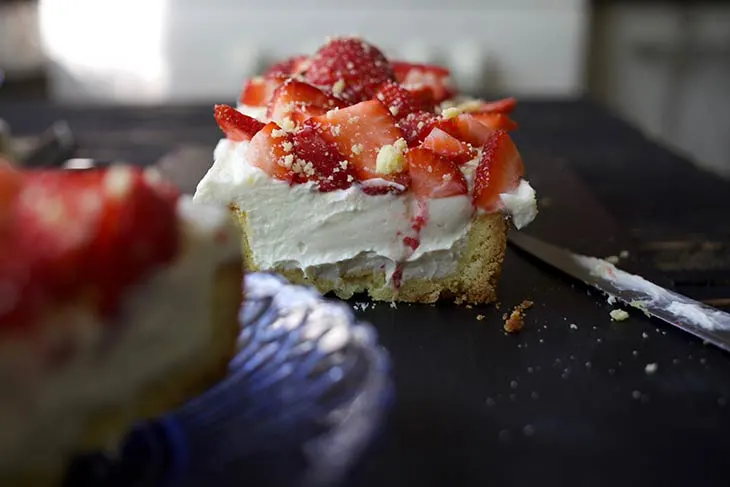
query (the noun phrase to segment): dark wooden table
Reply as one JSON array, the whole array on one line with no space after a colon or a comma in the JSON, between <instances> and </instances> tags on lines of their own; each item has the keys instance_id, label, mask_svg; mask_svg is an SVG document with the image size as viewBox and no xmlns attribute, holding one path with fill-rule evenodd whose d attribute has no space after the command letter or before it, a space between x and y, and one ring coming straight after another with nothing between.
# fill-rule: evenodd
<instances>
[{"instance_id":1,"label":"dark wooden table","mask_svg":"<svg viewBox=\"0 0 730 487\"><path fill-rule=\"evenodd\" d=\"M397 400L383 437L352 473L348 486L533 485L537 483L575 485L727 485L726 461L730 440L730 357L676 330L636 313L625 323L610 322L606 299L510 248L500 288L501 309L481 307L382 305L358 312L376 325L393 359ZM687 161L662 148L589 101L523 101L514 115L522 126L515 136L541 199L541 215L527 231L584 253L605 256L627 249L631 255L620 264L693 297L722 305L730 296L730 183L698 170ZM10 121L16 134L36 133L57 119L66 119L81 141L80 157L151 164L178 147L194 145L211 148L219 136L210 106L127 108L59 107L41 103L0 103L0 117ZM535 301L522 333L515 336L501 332L501 314L527 297ZM644 368L656 362L658 370L650 375Z\"/></svg>"}]
</instances>

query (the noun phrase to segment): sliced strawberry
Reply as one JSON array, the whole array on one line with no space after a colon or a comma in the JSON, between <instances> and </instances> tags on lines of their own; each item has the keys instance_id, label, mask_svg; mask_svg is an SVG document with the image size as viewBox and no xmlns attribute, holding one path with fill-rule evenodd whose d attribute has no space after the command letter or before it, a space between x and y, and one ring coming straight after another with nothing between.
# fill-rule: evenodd
<instances>
[{"instance_id":1,"label":"sliced strawberry","mask_svg":"<svg viewBox=\"0 0 730 487\"><path fill-rule=\"evenodd\" d=\"M308 60L308 56L302 55L297 55L284 60L269 67L263 74L264 78L273 78L275 79L283 76L286 77L292 76L300 74L304 71L305 64Z\"/></svg>"},{"instance_id":2,"label":"sliced strawberry","mask_svg":"<svg viewBox=\"0 0 730 487\"><path fill-rule=\"evenodd\" d=\"M291 138L289 134L281 129L276 123L270 122L261 129L251 140L248 148L247 155L248 161L253 165L261 169L271 176L291 183L295 182L294 174L291 168L294 161L294 154L291 153L291 148L288 144L292 144Z\"/></svg>"},{"instance_id":3,"label":"sliced strawberry","mask_svg":"<svg viewBox=\"0 0 730 487\"><path fill-rule=\"evenodd\" d=\"M501 129L509 131L516 130L518 127L517 123L510 118L507 114L496 112L483 112L471 112L470 115L471 115L483 124L488 127L495 130Z\"/></svg>"},{"instance_id":4,"label":"sliced strawberry","mask_svg":"<svg viewBox=\"0 0 730 487\"><path fill-rule=\"evenodd\" d=\"M316 181L321 192L327 192L339 189L345 189L351 186L355 179L354 172L346 158L340 154L336 146L324 139L314 125L305 125L302 129L291 136L293 144L293 151L295 158L293 169L298 178L308 181Z\"/></svg>"},{"instance_id":5,"label":"sliced strawberry","mask_svg":"<svg viewBox=\"0 0 730 487\"><path fill-rule=\"evenodd\" d=\"M434 73L440 77L447 77L450 75L450 71L446 68L436 65L429 64L411 63L411 62L395 60L391 62L396 80L400 83L403 83L412 70L417 69L421 71Z\"/></svg>"},{"instance_id":6,"label":"sliced strawberry","mask_svg":"<svg viewBox=\"0 0 730 487\"><path fill-rule=\"evenodd\" d=\"M233 141L238 142L250 140L265 124L253 118L239 112L234 108L227 105L215 105L214 110L214 115L219 127L225 134L227 138Z\"/></svg>"},{"instance_id":7,"label":"sliced strawberry","mask_svg":"<svg viewBox=\"0 0 730 487\"><path fill-rule=\"evenodd\" d=\"M435 107L437 103L434 97L434 94L432 89L428 87L422 87L416 88L407 89L418 102L419 106L422 107L422 110L433 113Z\"/></svg>"},{"instance_id":8,"label":"sliced strawberry","mask_svg":"<svg viewBox=\"0 0 730 487\"><path fill-rule=\"evenodd\" d=\"M440 102L453 96L455 91L450 82L450 71L444 67L427 64L417 64L400 61L394 61L392 64L396 80L408 89L416 89L426 87L431 88L435 102Z\"/></svg>"},{"instance_id":9,"label":"sliced strawberry","mask_svg":"<svg viewBox=\"0 0 730 487\"><path fill-rule=\"evenodd\" d=\"M333 96L325 93L318 88L305 82L294 79L289 79L276 89L268 106L267 118L284 127L292 123L297 125L309 117L323 114L333 108L341 107L345 104Z\"/></svg>"},{"instance_id":10,"label":"sliced strawberry","mask_svg":"<svg viewBox=\"0 0 730 487\"><path fill-rule=\"evenodd\" d=\"M506 131L497 129L482 148L482 155L476 170L473 193L473 199L474 205L488 212L495 211L501 208L500 194L508 192L517 187L521 178L524 174L524 165L520 154Z\"/></svg>"},{"instance_id":11,"label":"sliced strawberry","mask_svg":"<svg viewBox=\"0 0 730 487\"><path fill-rule=\"evenodd\" d=\"M450 135L439 128L435 127L423 141L422 146L448 159L457 164L462 164L475 158L478 151L468 144Z\"/></svg>"},{"instance_id":12,"label":"sliced strawberry","mask_svg":"<svg viewBox=\"0 0 730 487\"><path fill-rule=\"evenodd\" d=\"M325 87L336 95L351 103L355 103L372 98L380 85L387 80L394 79L391 65L380 50L358 38L350 37L333 38L313 56L304 77L312 84Z\"/></svg>"},{"instance_id":13,"label":"sliced strawberry","mask_svg":"<svg viewBox=\"0 0 730 487\"><path fill-rule=\"evenodd\" d=\"M403 136L407 142L409 147L414 147L421 143L430 132L439 119L435 114L427 112L416 112L410 114L397 122L398 127L402 130Z\"/></svg>"},{"instance_id":14,"label":"sliced strawberry","mask_svg":"<svg viewBox=\"0 0 730 487\"><path fill-rule=\"evenodd\" d=\"M428 149L418 147L409 149L406 154L412 189L417 196L425 198L441 198L468 193L468 184L463 174L456 164Z\"/></svg>"},{"instance_id":15,"label":"sliced strawberry","mask_svg":"<svg viewBox=\"0 0 730 487\"><path fill-rule=\"evenodd\" d=\"M423 91L419 91L417 95L412 92L401 87L398 83L389 80L382 84L378 89L375 96L390 112L397 121L412 113L422 111L426 111L433 108L433 104L429 105L428 98L430 95L430 90L426 90L427 95L423 96Z\"/></svg>"},{"instance_id":16,"label":"sliced strawberry","mask_svg":"<svg viewBox=\"0 0 730 487\"><path fill-rule=\"evenodd\" d=\"M335 145L341 154L349 159L354 166L355 175L359 181L375 178L394 179L396 174L381 174L376 171L376 163L378 154L383 146L395 144L403 135L389 112L378 100L369 100L313 118L313 123L317 124L321 133L324 138Z\"/></svg>"},{"instance_id":17,"label":"sliced strawberry","mask_svg":"<svg viewBox=\"0 0 730 487\"><path fill-rule=\"evenodd\" d=\"M441 117L434 125L450 135L475 146L483 146L495 130L482 123L471 113L463 113L454 117L448 118Z\"/></svg>"},{"instance_id":18,"label":"sliced strawberry","mask_svg":"<svg viewBox=\"0 0 730 487\"><path fill-rule=\"evenodd\" d=\"M508 114L513 111L517 104L517 99L513 97L509 97L489 102L484 102L478 111L481 112L495 112Z\"/></svg>"},{"instance_id":19,"label":"sliced strawberry","mask_svg":"<svg viewBox=\"0 0 730 487\"><path fill-rule=\"evenodd\" d=\"M277 87L281 85L288 77L273 74L268 77L259 76L248 80L243 90L239 99L239 103L244 105L256 107L263 107L267 105Z\"/></svg>"}]
</instances>

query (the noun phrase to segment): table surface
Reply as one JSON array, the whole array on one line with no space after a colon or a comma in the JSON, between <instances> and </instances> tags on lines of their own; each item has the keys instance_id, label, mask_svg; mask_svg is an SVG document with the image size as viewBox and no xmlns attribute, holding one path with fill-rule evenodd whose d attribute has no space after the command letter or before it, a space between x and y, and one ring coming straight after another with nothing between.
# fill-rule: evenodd
<instances>
[{"instance_id":1,"label":"table surface","mask_svg":"<svg viewBox=\"0 0 730 487\"><path fill-rule=\"evenodd\" d=\"M355 299L360 314L374 323L392 356L398 397L384 435L352 473L347 485L526 485L542 482L575 485L614 485L617 481L634 485L724 485L725 456L730 447L730 357L674 329L634 312L628 322L610 322L606 299L528 257L509 249L499 290L501 308L485 307L378 305ZM541 200L541 214L528 232L582 252L603 256L630 250L630 256L621 265L699 299L730 298L730 183L703 172L588 101L529 101L521 104L514 115L522 126L515 136ZM209 107L87 108L1 102L0 113L18 134L36 133L60 117L68 121L81 142L80 156L151 164L182 144L212 147L219 135ZM513 336L502 331L502 312L528 298L535 302L522 332ZM656 373L646 373L645 366L657 363Z\"/></svg>"}]
</instances>

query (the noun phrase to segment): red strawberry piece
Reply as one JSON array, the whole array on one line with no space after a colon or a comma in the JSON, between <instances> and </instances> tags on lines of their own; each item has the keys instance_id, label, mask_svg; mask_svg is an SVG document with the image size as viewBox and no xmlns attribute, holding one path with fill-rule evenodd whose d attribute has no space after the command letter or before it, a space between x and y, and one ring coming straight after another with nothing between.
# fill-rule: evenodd
<instances>
[{"instance_id":1,"label":"red strawberry piece","mask_svg":"<svg viewBox=\"0 0 730 487\"><path fill-rule=\"evenodd\" d=\"M468 184L462 172L455 163L426 148L417 147L409 149L406 154L412 189L417 196L425 198L441 198L468 193Z\"/></svg>"},{"instance_id":2,"label":"red strawberry piece","mask_svg":"<svg viewBox=\"0 0 730 487\"><path fill-rule=\"evenodd\" d=\"M520 179L524 174L524 165L520 154L506 131L497 129L482 148L482 155L476 170L473 192L473 201L476 206L488 212L495 211L501 208L500 194L508 192L514 189L518 186Z\"/></svg>"},{"instance_id":3,"label":"red strawberry piece","mask_svg":"<svg viewBox=\"0 0 730 487\"><path fill-rule=\"evenodd\" d=\"M350 187L355 179L353 171L346 158L341 155L335 145L325 140L314 125L308 124L292 136L294 159L293 169L297 177L309 181L316 181L321 192L327 192Z\"/></svg>"},{"instance_id":4,"label":"red strawberry piece","mask_svg":"<svg viewBox=\"0 0 730 487\"><path fill-rule=\"evenodd\" d=\"M450 135L439 128L435 127L423 141L422 146L448 159L457 164L462 164L475 158L477 154L477 150L467 143L460 140Z\"/></svg>"},{"instance_id":5,"label":"red strawberry piece","mask_svg":"<svg viewBox=\"0 0 730 487\"><path fill-rule=\"evenodd\" d=\"M518 127L517 123L510 118L507 114L496 112L471 112L471 115L484 125L495 130L502 129L507 131L516 130Z\"/></svg>"},{"instance_id":6,"label":"red strawberry piece","mask_svg":"<svg viewBox=\"0 0 730 487\"><path fill-rule=\"evenodd\" d=\"M270 122L261 129L250 141L247 153L249 163L261 169L272 177L292 183L295 182L294 174L291 168L294 161L294 155L291 151L292 147L291 135L281 129L276 123Z\"/></svg>"},{"instance_id":7,"label":"red strawberry piece","mask_svg":"<svg viewBox=\"0 0 730 487\"><path fill-rule=\"evenodd\" d=\"M396 120L400 120L409 114L420 111L426 111L433 108L433 104L429 105L427 98L423 96L422 90L417 94L403 88L397 83L393 81L387 81L378 88L375 96L390 112ZM428 96L430 96L430 90L427 90Z\"/></svg>"},{"instance_id":8,"label":"red strawberry piece","mask_svg":"<svg viewBox=\"0 0 730 487\"><path fill-rule=\"evenodd\" d=\"M22 245L33 245L35 249L29 258L34 270L33 279L41 281L53 296L64 298L77 291L86 277L84 264L102 217L103 204L100 193L104 172L97 170L84 171L43 171L27 173L26 182L16 203L14 237Z\"/></svg>"},{"instance_id":9,"label":"red strawberry piece","mask_svg":"<svg viewBox=\"0 0 730 487\"><path fill-rule=\"evenodd\" d=\"M481 146L487 142L494 130L480 122L473 114L467 113L463 113L454 117L448 118L441 117L434 125L450 135L475 146Z\"/></svg>"},{"instance_id":10,"label":"red strawberry piece","mask_svg":"<svg viewBox=\"0 0 730 487\"><path fill-rule=\"evenodd\" d=\"M239 112L234 108L227 105L215 105L214 110L214 115L219 127L225 134L227 138L233 141L238 142L250 140L265 124L253 118Z\"/></svg>"},{"instance_id":11,"label":"red strawberry piece","mask_svg":"<svg viewBox=\"0 0 730 487\"><path fill-rule=\"evenodd\" d=\"M509 97L489 102L484 102L481 106L478 111L481 112L495 112L508 114L513 111L517 104L517 99L513 97Z\"/></svg>"},{"instance_id":12,"label":"red strawberry piece","mask_svg":"<svg viewBox=\"0 0 730 487\"><path fill-rule=\"evenodd\" d=\"M286 126L292 123L297 125L309 117L323 114L333 108L344 106L343 102L308 83L294 79L289 79L276 89L268 106L267 117L281 126Z\"/></svg>"},{"instance_id":13,"label":"red strawberry piece","mask_svg":"<svg viewBox=\"0 0 730 487\"><path fill-rule=\"evenodd\" d=\"M288 78L285 76L272 74L267 77L258 76L248 80L243 90L239 99L239 103L249 106L258 107L263 107L267 105L277 87L281 85Z\"/></svg>"},{"instance_id":14,"label":"red strawberry piece","mask_svg":"<svg viewBox=\"0 0 730 487\"><path fill-rule=\"evenodd\" d=\"M311 63L305 73L305 77L310 83L325 87L336 95L351 103L355 103L366 100L371 99L380 85L387 80L394 79L391 65L379 49L357 38L349 37L334 38L321 48L311 59Z\"/></svg>"},{"instance_id":15,"label":"red strawberry piece","mask_svg":"<svg viewBox=\"0 0 730 487\"><path fill-rule=\"evenodd\" d=\"M398 174L384 174L376 172L376 163L378 154L383 146L395 144L402 134L389 111L378 100L369 100L341 109L331 111L324 115L314 117L313 121L319 128L320 132L325 139L334 144L340 153L351 161L356 176L359 181L375 178L394 179Z\"/></svg>"},{"instance_id":16,"label":"red strawberry piece","mask_svg":"<svg viewBox=\"0 0 730 487\"><path fill-rule=\"evenodd\" d=\"M432 89L428 87L423 87L419 88L413 88L408 90L418 101L419 106L425 111L429 112L433 112L435 107L437 103L434 97L434 94Z\"/></svg>"},{"instance_id":17,"label":"red strawberry piece","mask_svg":"<svg viewBox=\"0 0 730 487\"><path fill-rule=\"evenodd\" d=\"M101 311L114 313L123 291L148 276L157 267L173 260L179 249L179 235L176 208L177 200L171 201L168 194L160 192L158 186L152 186L141 169L127 166L113 166L102 172L102 180L95 194L102 205L100 221L89 252L89 270L93 284L101 293Z\"/></svg>"},{"instance_id":18,"label":"red strawberry piece","mask_svg":"<svg viewBox=\"0 0 730 487\"><path fill-rule=\"evenodd\" d=\"M455 89L451 86L450 75L450 71L444 67L427 64L417 64L398 61L394 61L392 64L396 80L408 89L416 89L426 87L431 89L436 102L440 102L451 97L455 94Z\"/></svg>"},{"instance_id":19,"label":"red strawberry piece","mask_svg":"<svg viewBox=\"0 0 730 487\"><path fill-rule=\"evenodd\" d=\"M264 78L271 78L275 79L281 77L286 77L301 74L304 70L308 61L308 57L304 55L300 55L291 57L273 65L266 70L263 74Z\"/></svg>"},{"instance_id":20,"label":"red strawberry piece","mask_svg":"<svg viewBox=\"0 0 730 487\"><path fill-rule=\"evenodd\" d=\"M23 181L23 177L22 173L14 169L9 162L0 158L0 242L3 237L3 232L7 225L11 223L12 212L15 200L21 189Z\"/></svg>"},{"instance_id":21,"label":"red strawberry piece","mask_svg":"<svg viewBox=\"0 0 730 487\"><path fill-rule=\"evenodd\" d=\"M403 136L407 142L409 147L414 147L421 143L430 132L439 119L435 114L427 112L415 112L398 121L397 125L401 129Z\"/></svg>"}]
</instances>

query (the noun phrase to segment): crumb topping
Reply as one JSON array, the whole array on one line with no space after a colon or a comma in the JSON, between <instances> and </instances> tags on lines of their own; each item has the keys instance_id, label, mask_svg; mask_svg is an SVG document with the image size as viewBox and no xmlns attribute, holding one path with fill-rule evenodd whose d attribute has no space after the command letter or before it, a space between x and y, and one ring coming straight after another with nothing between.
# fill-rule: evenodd
<instances>
[{"instance_id":1,"label":"crumb topping","mask_svg":"<svg viewBox=\"0 0 730 487\"><path fill-rule=\"evenodd\" d=\"M444 109L442 112L442 117L445 119L455 118L456 117L462 113L462 110L458 107L451 107Z\"/></svg>"},{"instance_id":2,"label":"crumb topping","mask_svg":"<svg viewBox=\"0 0 730 487\"><path fill-rule=\"evenodd\" d=\"M284 118L283 118L280 125L283 130L287 132L294 132L296 128L296 125L290 117L286 117Z\"/></svg>"},{"instance_id":3,"label":"crumb topping","mask_svg":"<svg viewBox=\"0 0 730 487\"><path fill-rule=\"evenodd\" d=\"M133 183L133 175L132 170L128 167L120 165L115 165L110 168L104 177L104 188L108 196L114 198L122 199L131 191Z\"/></svg>"},{"instance_id":4,"label":"crumb topping","mask_svg":"<svg viewBox=\"0 0 730 487\"><path fill-rule=\"evenodd\" d=\"M406 161L404 155L407 148L407 143L403 138L399 138L393 145L387 144L382 146L379 151L376 160L376 172L383 174L390 174L403 171L406 167Z\"/></svg>"},{"instance_id":5,"label":"crumb topping","mask_svg":"<svg viewBox=\"0 0 730 487\"><path fill-rule=\"evenodd\" d=\"M344 79L339 79L333 84L332 91L335 96L340 96L343 92L345 88L345 83Z\"/></svg>"}]
</instances>

